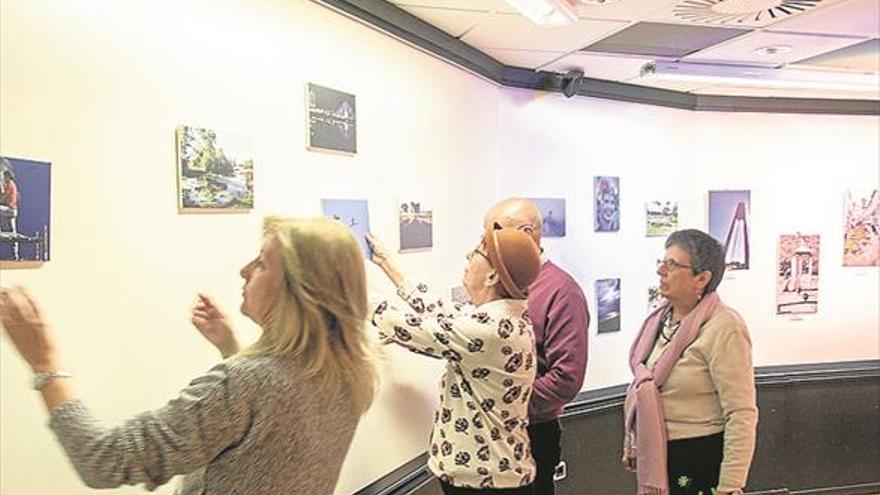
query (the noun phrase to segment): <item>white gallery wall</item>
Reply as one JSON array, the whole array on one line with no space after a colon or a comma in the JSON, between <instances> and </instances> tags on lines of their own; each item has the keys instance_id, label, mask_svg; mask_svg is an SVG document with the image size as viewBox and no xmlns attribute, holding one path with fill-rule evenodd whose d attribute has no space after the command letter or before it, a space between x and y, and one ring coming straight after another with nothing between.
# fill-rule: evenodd
<instances>
[{"instance_id":1,"label":"white gallery wall","mask_svg":"<svg viewBox=\"0 0 880 495\"><path fill-rule=\"evenodd\" d=\"M0 52L0 154L52 161L52 260L37 270L2 270L2 285L23 284L32 292L58 335L64 365L75 375L74 388L109 426L163 404L220 358L190 325L189 310L200 290L213 295L228 311L248 342L256 337L256 328L237 313L242 283L237 271L258 252L263 215L320 216L322 198L369 198L372 228L392 249L397 247L397 200L430 200L435 210L435 250L404 256L405 264L446 291L459 283L465 253L479 240L481 216L495 197L497 87L314 3L303 0L218 1L2 0ZM437 363L386 347L383 387L373 408L361 424L336 492L350 494L424 451L439 380ZM4 494L83 494L93 492L81 485L46 426L46 415L38 395L28 387L29 372L4 336L0 352L0 491ZM246 214L177 214L175 128L183 124L251 135L255 157L255 210ZM308 80L357 95L358 153L354 158L305 150L306 122L305 87ZM394 293L380 272L369 266L374 295ZM142 493L140 487L110 493ZM158 493L173 493L172 485Z\"/></svg>"},{"instance_id":2,"label":"white gallery wall","mask_svg":"<svg viewBox=\"0 0 880 495\"><path fill-rule=\"evenodd\" d=\"M708 229L708 190L751 190L750 233L751 257L749 270L728 271L718 290L724 301L741 313L749 327L754 345L754 361L757 366L880 358L880 269L873 267L842 267L845 189L876 189L880 183L880 121L877 117L701 112L662 108L586 98L567 99L561 95L504 88L502 92L499 179L502 195L519 194L529 197L566 197L567 237L544 240L551 257L570 271L585 289L591 309L590 352L585 389L626 383L630 376L626 361L629 347L647 313L647 287L658 284L654 261L663 257L665 237L646 237L645 202L652 200L679 201L679 228ZM820 234L819 312L797 316L775 314L777 251L779 234ZM593 232L593 176L620 176L621 219L618 233ZM621 278L621 332L597 334L595 279Z\"/></svg>"},{"instance_id":3,"label":"white gallery wall","mask_svg":"<svg viewBox=\"0 0 880 495\"><path fill-rule=\"evenodd\" d=\"M2 285L24 284L35 296L56 333L65 367L75 374L74 388L108 426L163 404L220 358L189 324L188 313L197 292L209 292L228 310L246 342L256 338L257 329L237 313L242 282L237 271L258 249L260 223L263 215L319 216L321 198L369 199L372 230L397 248L397 200L429 200L434 207L434 250L402 256L405 265L444 292L459 281L464 254L477 240L482 214L491 203L508 194L568 198L568 238L547 240L548 252L580 280L595 310L594 279L618 276L623 279L623 331L598 337L592 327L587 389L625 382L624 354L644 312L645 292L663 241L644 238L644 200L679 200L681 225L704 228L707 189L752 189L753 268L722 283L722 295L743 313L753 332L757 365L878 358L878 269L840 268L843 189L856 185L878 186L878 119L874 117L709 114L502 89L307 0L131 0L0 0L0 155L52 161L52 260L38 269L0 271ZM439 378L438 364L390 347L382 355L383 381L376 403L361 423L336 491L348 495L424 451ZM29 372L3 336L0 355L0 494L86 494L46 426L46 415L38 395L28 388ZM246 214L181 214L177 213L174 128L184 124L250 135L254 142L255 210ZM822 288L818 313L794 321L774 315L773 273L776 235L798 231L822 234ZM357 95L358 153L354 158L305 151L305 82L321 84ZM592 175L620 175L623 214L620 234L592 233ZM393 293L378 271L369 266L370 284L376 297ZM142 493L140 488L124 488L107 493Z\"/></svg>"}]
</instances>

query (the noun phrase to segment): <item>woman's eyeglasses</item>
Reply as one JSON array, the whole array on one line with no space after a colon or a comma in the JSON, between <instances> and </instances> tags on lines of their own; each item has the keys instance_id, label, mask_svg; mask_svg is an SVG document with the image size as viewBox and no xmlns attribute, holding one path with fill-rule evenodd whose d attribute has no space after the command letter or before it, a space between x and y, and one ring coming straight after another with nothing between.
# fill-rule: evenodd
<instances>
[{"instance_id":1,"label":"woman's eyeglasses","mask_svg":"<svg viewBox=\"0 0 880 495\"><path fill-rule=\"evenodd\" d=\"M683 264L669 258L665 259L657 259L657 268L664 267L668 272L672 272L681 268L693 268L692 265Z\"/></svg>"},{"instance_id":2,"label":"woman's eyeglasses","mask_svg":"<svg viewBox=\"0 0 880 495\"><path fill-rule=\"evenodd\" d=\"M476 255L478 255L482 257L488 262L491 264L491 262L489 259L487 254L482 252L479 248L479 246L472 251L466 255L466 259L469 261Z\"/></svg>"}]
</instances>

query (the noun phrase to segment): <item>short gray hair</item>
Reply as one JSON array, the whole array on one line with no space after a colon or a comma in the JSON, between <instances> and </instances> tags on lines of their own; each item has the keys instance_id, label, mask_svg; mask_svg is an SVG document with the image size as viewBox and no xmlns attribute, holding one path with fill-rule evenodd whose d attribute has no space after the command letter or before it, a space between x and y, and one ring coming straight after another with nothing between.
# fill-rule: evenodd
<instances>
[{"instance_id":1,"label":"short gray hair","mask_svg":"<svg viewBox=\"0 0 880 495\"><path fill-rule=\"evenodd\" d=\"M696 229L687 229L674 232L666 240L665 247L678 246L690 255L693 275L706 271L711 272L711 277L703 292L704 295L715 291L723 277L726 266L724 249L718 241L706 233Z\"/></svg>"}]
</instances>

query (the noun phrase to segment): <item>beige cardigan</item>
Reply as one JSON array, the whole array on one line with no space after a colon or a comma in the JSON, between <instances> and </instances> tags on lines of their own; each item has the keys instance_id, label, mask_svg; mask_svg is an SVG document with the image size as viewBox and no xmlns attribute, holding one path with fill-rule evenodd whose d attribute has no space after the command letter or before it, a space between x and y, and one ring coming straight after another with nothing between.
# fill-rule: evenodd
<instances>
[{"instance_id":1,"label":"beige cardigan","mask_svg":"<svg viewBox=\"0 0 880 495\"><path fill-rule=\"evenodd\" d=\"M675 364L660 392L664 410L668 439L673 440L705 436L724 431L724 451L718 487L718 491L732 491L745 486L754 451L758 413L751 352L751 341L745 324L737 312L722 304L715 311L701 329L696 339ZM654 365L666 347L662 338L658 338L654 348L646 363L649 368Z\"/></svg>"}]
</instances>

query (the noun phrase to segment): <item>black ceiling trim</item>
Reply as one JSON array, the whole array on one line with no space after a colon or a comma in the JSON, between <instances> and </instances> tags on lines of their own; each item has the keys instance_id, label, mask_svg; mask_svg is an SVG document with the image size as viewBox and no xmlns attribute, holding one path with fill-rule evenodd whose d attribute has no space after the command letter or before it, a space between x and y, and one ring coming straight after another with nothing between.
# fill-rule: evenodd
<instances>
[{"instance_id":1,"label":"black ceiling trim","mask_svg":"<svg viewBox=\"0 0 880 495\"><path fill-rule=\"evenodd\" d=\"M562 74L508 66L385 0L313 0L352 17L476 74L507 87L561 92ZM836 114L851 115L880 115L880 100L809 99L793 98L768 98L736 96L702 95L585 77L578 86L577 95L626 102L700 111Z\"/></svg>"}]
</instances>

